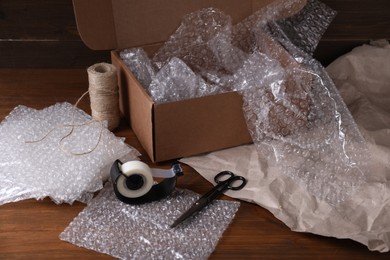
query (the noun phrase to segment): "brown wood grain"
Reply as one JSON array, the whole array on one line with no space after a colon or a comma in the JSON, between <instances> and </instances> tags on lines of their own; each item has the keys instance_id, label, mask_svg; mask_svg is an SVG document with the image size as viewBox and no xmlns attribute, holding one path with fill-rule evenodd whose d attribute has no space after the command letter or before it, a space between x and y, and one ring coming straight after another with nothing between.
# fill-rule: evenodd
<instances>
[{"instance_id":1,"label":"brown wood grain","mask_svg":"<svg viewBox=\"0 0 390 260\"><path fill-rule=\"evenodd\" d=\"M106 62L110 61L109 51L93 51L87 48L81 40L77 30L73 9L72 0L33 0L29 1L21 0L0 0L0 67L5 68L69 68L74 67L82 68L98 62Z\"/></svg>"},{"instance_id":2,"label":"brown wood grain","mask_svg":"<svg viewBox=\"0 0 390 260\"><path fill-rule=\"evenodd\" d=\"M87 48L82 42L78 41L40 40L42 41L6 41L0 42L0 67L7 68L85 68L93 64L101 62L110 62L110 55L109 51L93 51Z\"/></svg>"},{"instance_id":3,"label":"brown wood grain","mask_svg":"<svg viewBox=\"0 0 390 260\"><path fill-rule=\"evenodd\" d=\"M323 237L311 234L293 232L269 212L259 206L247 202L243 202L234 220L223 235L210 259L389 259L390 253L383 254L376 252L371 252L364 246L354 241ZM38 201L30 199L14 203L10 203L0 206L0 259L111 259L109 256L85 249L60 240L58 236L86 205L80 203L56 205L48 199ZM87 75L85 69L60 69L40 70L26 69L22 70L8 69L0 69L0 120L4 119L9 112L17 105L25 105L39 109L64 101L74 103L87 88ZM184 167L185 175L179 178L178 187L187 188L199 193L204 193L213 186L191 168ZM126 123L122 122L121 126L114 134L126 137L126 142L142 153L141 159L152 166L134 134ZM80 107L88 112L89 104L87 99L81 102ZM168 166L164 163L156 166ZM231 199L226 196L222 199Z\"/></svg>"},{"instance_id":4,"label":"brown wood grain","mask_svg":"<svg viewBox=\"0 0 390 260\"><path fill-rule=\"evenodd\" d=\"M341 41L346 40L361 40L381 38L385 38L389 39L390 35L390 19L389 15L390 7L390 1L385 0L321 0L339 13L337 15L324 36L324 40L337 40Z\"/></svg>"},{"instance_id":5,"label":"brown wood grain","mask_svg":"<svg viewBox=\"0 0 390 260\"><path fill-rule=\"evenodd\" d=\"M321 0L326 4L333 9L337 11L337 15L325 33L320 43L315 52L314 57L321 62L325 66L341 55L346 53L358 46L367 43L371 40L382 39L386 39L390 40L390 1L386 0Z\"/></svg>"}]
</instances>

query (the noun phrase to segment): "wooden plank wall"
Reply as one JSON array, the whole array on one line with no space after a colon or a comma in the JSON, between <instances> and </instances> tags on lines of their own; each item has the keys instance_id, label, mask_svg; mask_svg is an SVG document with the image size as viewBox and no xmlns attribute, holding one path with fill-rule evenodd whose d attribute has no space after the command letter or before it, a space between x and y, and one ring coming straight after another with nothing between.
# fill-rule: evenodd
<instances>
[{"instance_id":1,"label":"wooden plank wall","mask_svg":"<svg viewBox=\"0 0 390 260\"><path fill-rule=\"evenodd\" d=\"M78 34L73 13L72 0L0 0L0 68L83 68L100 61L109 61L109 53L105 51L91 51L82 42ZM340 55L350 50L354 47L373 39L385 38L390 40L390 0L321 0L337 11L338 15L324 36L314 56L325 65Z\"/></svg>"},{"instance_id":2,"label":"wooden plank wall","mask_svg":"<svg viewBox=\"0 0 390 260\"><path fill-rule=\"evenodd\" d=\"M376 39L385 39L390 40L390 0L321 0L339 13L338 14L324 35L315 53L314 57L321 61L325 66L336 58L349 51L353 48L360 45Z\"/></svg>"},{"instance_id":3,"label":"wooden plank wall","mask_svg":"<svg viewBox=\"0 0 390 260\"><path fill-rule=\"evenodd\" d=\"M83 44L78 34L73 9L72 0L0 0L0 67L17 68L53 68L86 67L98 61L110 61L109 53L106 51L91 51Z\"/></svg>"}]
</instances>

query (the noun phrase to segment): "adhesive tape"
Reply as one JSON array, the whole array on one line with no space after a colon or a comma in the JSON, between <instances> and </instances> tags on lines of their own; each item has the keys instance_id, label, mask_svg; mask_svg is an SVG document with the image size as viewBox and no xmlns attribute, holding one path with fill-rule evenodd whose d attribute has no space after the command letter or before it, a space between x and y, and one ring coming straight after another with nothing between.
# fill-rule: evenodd
<instances>
[{"instance_id":1,"label":"adhesive tape","mask_svg":"<svg viewBox=\"0 0 390 260\"><path fill-rule=\"evenodd\" d=\"M121 170L123 175L120 175L117 180L116 185L119 193L124 196L128 198L137 198L142 196L149 192L153 185L153 178L151 170L148 165L140 161L130 161L121 165Z\"/></svg>"},{"instance_id":2,"label":"adhesive tape","mask_svg":"<svg viewBox=\"0 0 390 260\"><path fill-rule=\"evenodd\" d=\"M173 164L171 169L167 170L163 169L152 169L146 164L140 161L130 161L123 164L120 160L116 160L111 167L110 174L115 194L120 201L129 204L141 204L159 200L169 195L175 189L177 177L182 175L183 171L179 163ZM158 183L154 182L153 177L163 178L163 180Z\"/></svg>"}]
</instances>

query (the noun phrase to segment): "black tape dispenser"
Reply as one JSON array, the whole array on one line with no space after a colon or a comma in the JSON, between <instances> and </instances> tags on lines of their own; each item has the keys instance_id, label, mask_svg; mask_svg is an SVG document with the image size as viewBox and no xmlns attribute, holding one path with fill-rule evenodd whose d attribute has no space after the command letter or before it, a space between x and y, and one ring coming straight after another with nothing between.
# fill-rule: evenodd
<instances>
[{"instance_id":1,"label":"black tape dispenser","mask_svg":"<svg viewBox=\"0 0 390 260\"><path fill-rule=\"evenodd\" d=\"M169 195L174 189L176 185L176 181L177 177L183 175L182 169L179 163L173 164L172 168L168 170L158 169L152 169L146 164L140 161L131 161L124 163L117 159L111 167L111 178L116 196L123 202L129 204L141 204L161 199ZM164 178L161 182L154 184L153 177Z\"/></svg>"}]
</instances>

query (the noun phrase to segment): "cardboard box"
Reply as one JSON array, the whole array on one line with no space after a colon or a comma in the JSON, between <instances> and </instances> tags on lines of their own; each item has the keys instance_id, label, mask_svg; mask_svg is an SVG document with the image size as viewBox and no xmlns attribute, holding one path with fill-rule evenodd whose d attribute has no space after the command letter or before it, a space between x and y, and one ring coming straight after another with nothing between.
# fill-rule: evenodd
<instances>
[{"instance_id":1,"label":"cardboard box","mask_svg":"<svg viewBox=\"0 0 390 260\"><path fill-rule=\"evenodd\" d=\"M272 1L272 0L144 0L96 0L92 1L78 0L73 0L77 24L80 35L85 44L91 49L98 50L110 49L113 64L118 68L119 85L121 102L120 107L123 114L129 119L133 130L152 161L157 162L198 154L245 144L252 142L246 124L242 109L242 100L240 95L235 92L215 95L176 102L160 104L155 104L144 89L135 78L120 58L117 50L131 47L146 46L151 50L155 49L160 45L175 31L184 15L203 8L212 6L220 9L231 16L234 22L238 22Z\"/></svg>"}]
</instances>

